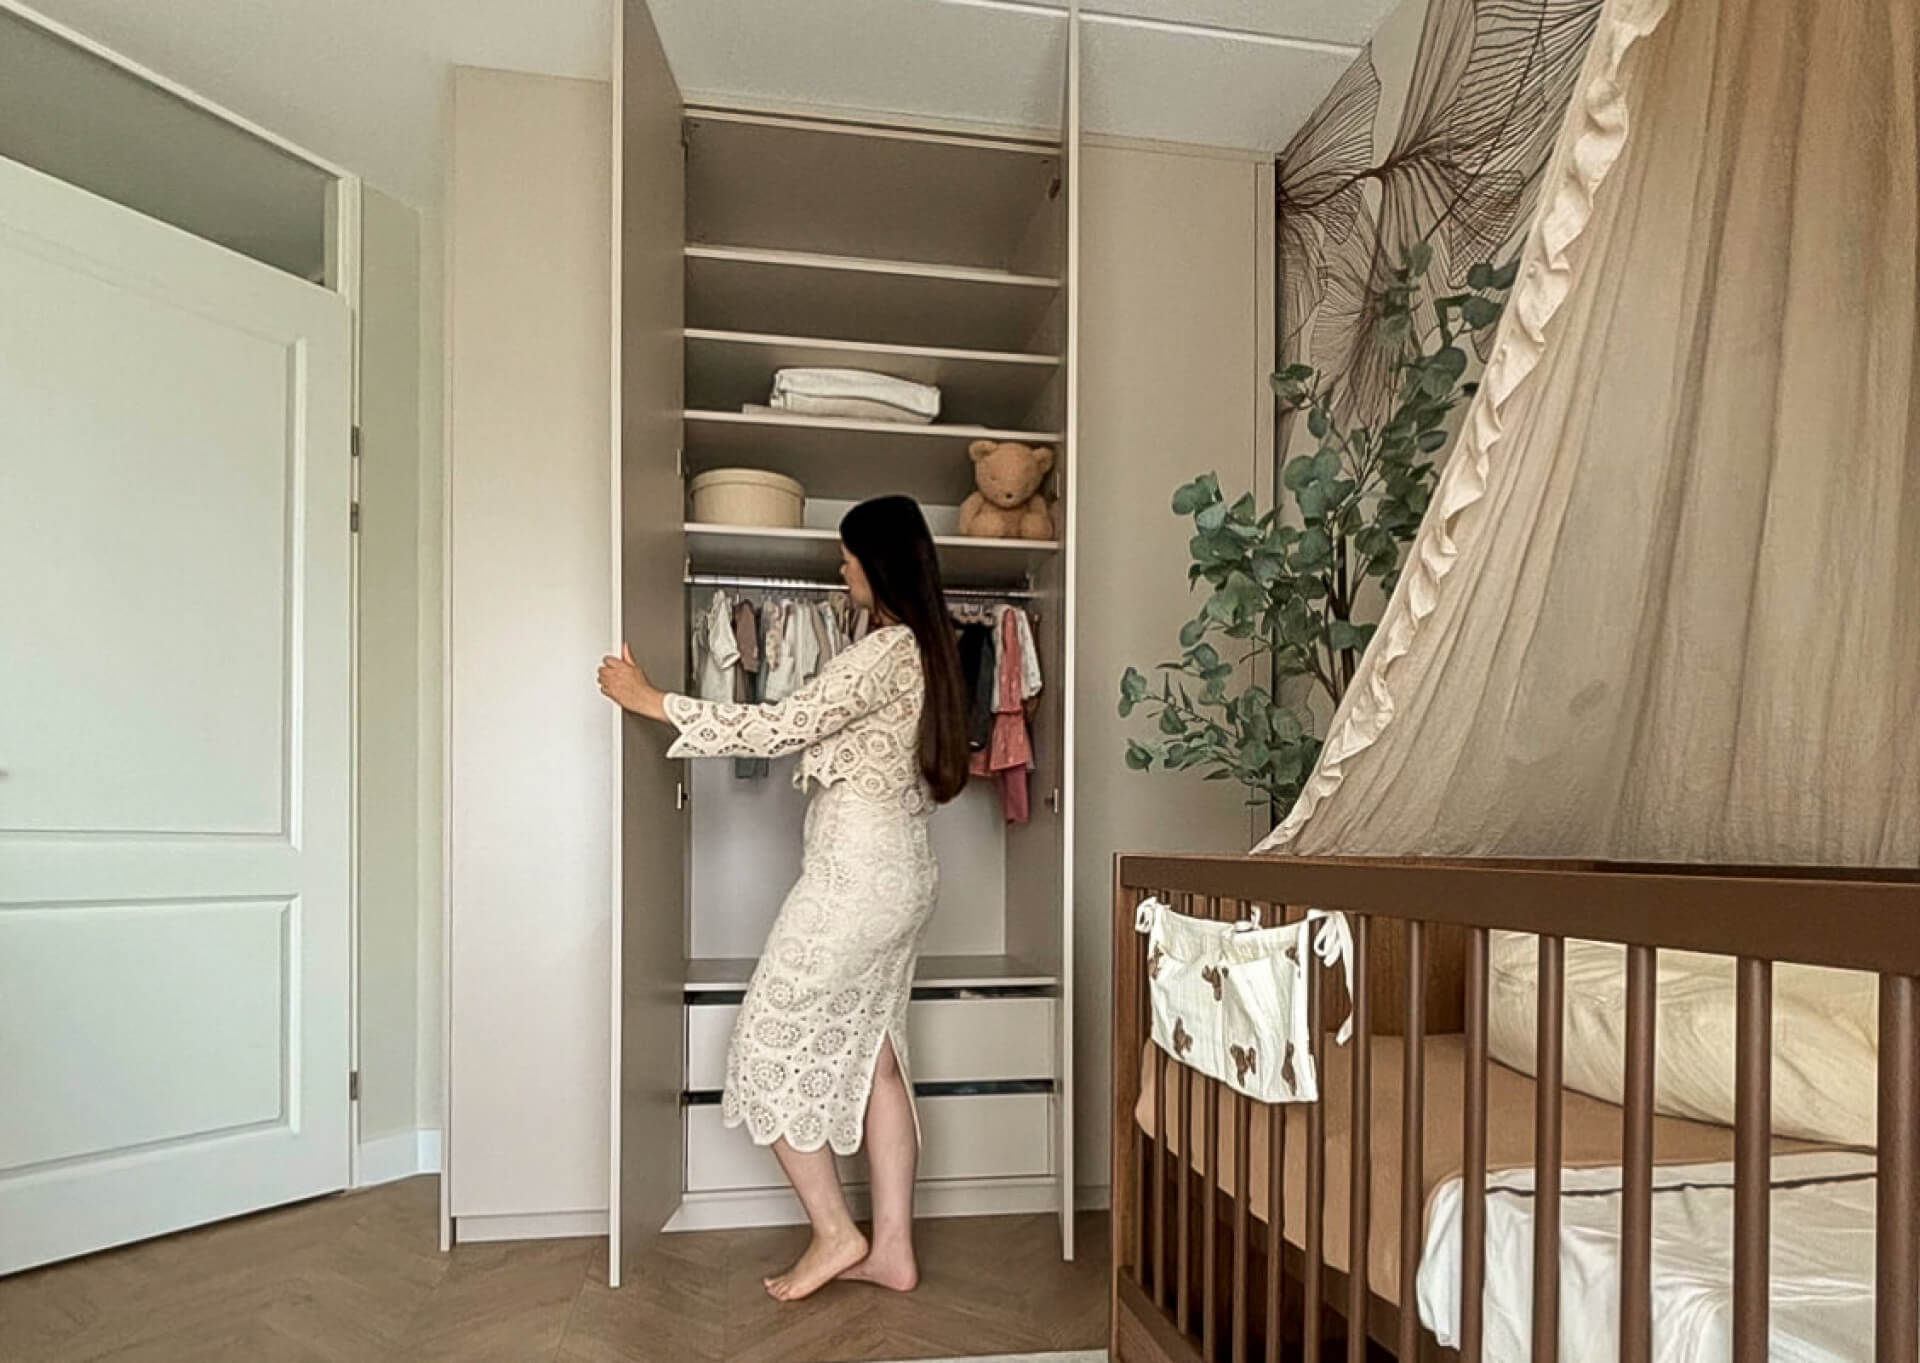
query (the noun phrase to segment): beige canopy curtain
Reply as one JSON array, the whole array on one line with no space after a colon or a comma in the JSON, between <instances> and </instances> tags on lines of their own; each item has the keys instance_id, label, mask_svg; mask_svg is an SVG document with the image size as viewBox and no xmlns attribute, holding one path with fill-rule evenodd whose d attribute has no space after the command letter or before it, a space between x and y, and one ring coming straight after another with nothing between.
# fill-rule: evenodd
<instances>
[{"instance_id":1,"label":"beige canopy curtain","mask_svg":"<svg viewBox=\"0 0 1920 1363\"><path fill-rule=\"evenodd\" d=\"M1919 0L1607 0L1557 147L1503 328L1409 563L1300 802L1260 850L1310 854L1524 855L1733 862L1913 865L1920 857L1920 186Z\"/></svg>"}]
</instances>

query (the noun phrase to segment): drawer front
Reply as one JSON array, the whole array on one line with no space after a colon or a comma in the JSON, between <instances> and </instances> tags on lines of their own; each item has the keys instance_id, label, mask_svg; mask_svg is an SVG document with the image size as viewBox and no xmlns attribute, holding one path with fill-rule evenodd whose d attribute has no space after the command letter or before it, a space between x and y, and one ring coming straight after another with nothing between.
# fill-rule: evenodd
<instances>
[{"instance_id":1,"label":"drawer front","mask_svg":"<svg viewBox=\"0 0 1920 1363\"><path fill-rule=\"evenodd\" d=\"M1054 1078L1054 1000L1043 997L915 1000L908 1007L908 1040L913 1077L918 1082L966 1082ZM726 1049L738 1010L737 1005L688 1004L686 1089L697 1092L717 1091L724 1086Z\"/></svg>"},{"instance_id":2,"label":"drawer front","mask_svg":"<svg viewBox=\"0 0 1920 1363\"><path fill-rule=\"evenodd\" d=\"M1048 1175L1052 1170L1052 1095L1040 1094L974 1094L917 1098L923 1138L919 1177L927 1181ZM686 1108L686 1190L693 1193L778 1188L786 1184L772 1150L754 1145L745 1128L725 1129L717 1103ZM863 1157L840 1160L841 1179L852 1186L868 1181Z\"/></svg>"}]
</instances>

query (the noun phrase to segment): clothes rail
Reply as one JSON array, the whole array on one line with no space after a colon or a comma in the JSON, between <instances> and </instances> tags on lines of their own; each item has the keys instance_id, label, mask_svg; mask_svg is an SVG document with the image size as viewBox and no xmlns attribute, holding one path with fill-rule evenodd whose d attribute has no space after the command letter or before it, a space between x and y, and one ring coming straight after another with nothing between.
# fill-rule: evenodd
<instances>
[{"instance_id":1,"label":"clothes rail","mask_svg":"<svg viewBox=\"0 0 1920 1363\"><path fill-rule=\"evenodd\" d=\"M694 587L730 588L752 590L831 591L846 591L845 584L836 580L708 574L686 574L685 584ZM951 599L994 602L1029 601L1037 596L1031 589L1016 588L1002 589L947 587L943 593Z\"/></svg>"}]
</instances>

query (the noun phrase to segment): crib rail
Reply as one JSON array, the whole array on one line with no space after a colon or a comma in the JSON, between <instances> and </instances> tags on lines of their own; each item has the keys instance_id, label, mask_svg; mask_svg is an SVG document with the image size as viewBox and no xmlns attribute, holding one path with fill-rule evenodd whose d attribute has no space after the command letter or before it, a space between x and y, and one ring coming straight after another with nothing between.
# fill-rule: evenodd
<instances>
[{"instance_id":1,"label":"crib rail","mask_svg":"<svg viewBox=\"0 0 1920 1363\"><path fill-rule=\"evenodd\" d=\"M1686 950L1736 959L1733 1275L1734 1360L1761 1363L1768 1354L1772 1095L1772 967L1778 962L1860 969L1879 976L1878 1126L1873 1355L1874 1363L1920 1363L1920 871L1647 866L1562 862L1120 856L1115 871L1113 1090L1114 1359L1217 1363L1323 1358L1329 1332L1344 1331L1347 1363L1393 1354L1402 1363L1449 1357L1422 1328L1414 1291L1425 1235L1425 1100L1432 931L1465 931L1463 1034L1460 1360L1483 1360L1488 1168L1488 1010L1490 933L1529 933L1539 941L1534 1166L1531 1359L1559 1360L1565 944L1571 938L1625 946L1627 995L1621 1128L1620 1359L1651 1363L1653 1338L1652 1267L1657 969L1660 951ZM1151 895L1190 915L1235 922L1257 907L1268 922L1294 921L1310 906L1351 915L1355 955L1348 1122L1347 1271L1326 1263L1326 1110L1316 1103L1305 1114L1303 1234L1297 1249L1284 1235L1288 1124L1279 1110L1267 1114L1265 1149L1252 1148L1249 1099L1232 1094L1231 1196L1217 1190L1219 1086L1153 1048L1153 1138L1135 1124L1143 1049L1151 1032L1144 941L1133 932L1135 907ZM1370 1290L1368 1263L1372 1182L1372 1074L1376 1008L1400 1005L1399 1308ZM1398 999L1376 1000L1372 959L1389 943L1400 947ZM1321 1060L1328 976L1308 994L1314 1061ZM1251 1170L1266 1161L1266 1206L1254 1209ZM1193 1101L1204 1103L1204 1136L1193 1132Z\"/></svg>"}]
</instances>

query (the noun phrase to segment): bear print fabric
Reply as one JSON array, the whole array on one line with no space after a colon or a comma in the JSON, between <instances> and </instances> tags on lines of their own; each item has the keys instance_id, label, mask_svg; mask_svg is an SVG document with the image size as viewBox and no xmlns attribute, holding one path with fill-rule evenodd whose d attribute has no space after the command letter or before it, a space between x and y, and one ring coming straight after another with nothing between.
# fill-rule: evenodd
<instances>
[{"instance_id":1,"label":"bear print fabric","mask_svg":"<svg viewBox=\"0 0 1920 1363\"><path fill-rule=\"evenodd\" d=\"M1270 1103L1314 1102L1319 1095L1312 1055L1307 1007L1315 955L1329 966L1343 967L1351 996L1352 960L1350 929L1344 916L1313 911L1301 922L1263 929L1256 922L1226 923L1180 915L1163 902L1151 897L1140 904L1135 928L1148 938L1147 970L1154 1042L1177 1060L1258 1101ZM1352 1030L1350 1017L1336 1038L1344 1045Z\"/></svg>"}]
</instances>

